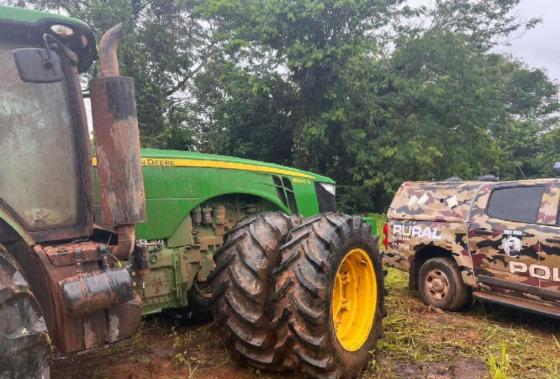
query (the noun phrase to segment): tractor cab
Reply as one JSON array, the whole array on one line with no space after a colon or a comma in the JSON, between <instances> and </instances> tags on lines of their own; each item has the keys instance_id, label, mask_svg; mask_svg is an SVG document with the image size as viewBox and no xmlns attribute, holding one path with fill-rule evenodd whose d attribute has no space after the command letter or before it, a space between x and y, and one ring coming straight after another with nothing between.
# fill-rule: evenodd
<instances>
[{"instance_id":1,"label":"tractor cab","mask_svg":"<svg viewBox=\"0 0 560 379\"><path fill-rule=\"evenodd\" d=\"M0 210L21 227L26 236L36 242L67 239L90 235L93 221L88 213L91 199L87 157L89 138L84 118L85 114L78 75L90 66L96 53L94 36L88 26L79 21L16 8L0 7L0 150L2 154L0 161Z\"/></svg>"},{"instance_id":2,"label":"tractor cab","mask_svg":"<svg viewBox=\"0 0 560 379\"><path fill-rule=\"evenodd\" d=\"M92 30L80 20L37 11L0 6L0 177L0 290L7 295L0 299L2 314L0 322L0 372L9 377L45 377L52 343L61 352L79 351L128 337L135 332L141 318L141 301L134 288L138 283L143 251L135 245L134 224L144 220L144 195L133 79L119 75L116 51L123 36L120 24L106 32L101 39L98 52ZM100 73L89 82L99 171L102 215L108 229L99 237L93 223L93 212L90 143L80 77L99 55ZM132 264L122 265L119 260L128 260Z\"/></svg>"}]
</instances>

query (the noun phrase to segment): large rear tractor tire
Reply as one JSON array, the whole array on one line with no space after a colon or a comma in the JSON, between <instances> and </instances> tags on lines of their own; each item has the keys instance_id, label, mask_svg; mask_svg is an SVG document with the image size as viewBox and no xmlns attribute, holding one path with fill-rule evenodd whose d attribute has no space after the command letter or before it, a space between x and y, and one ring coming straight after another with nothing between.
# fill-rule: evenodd
<instances>
[{"instance_id":1,"label":"large rear tractor tire","mask_svg":"<svg viewBox=\"0 0 560 379\"><path fill-rule=\"evenodd\" d=\"M284 344L284 350L289 352L286 356L284 365L315 378L352 378L357 376L370 360L370 353L376 349L384 313L384 295L382 263L375 240L372 236L370 226L364 223L361 217L332 213L327 213L305 220L301 226L292 230L280 251L281 261L275 271L275 293L272 303L275 310L275 322L278 326L278 345Z\"/></svg>"},{"instance_id":2,"label":"large rear tractor tire","mask_svg":"<svg viewBox=\"0 0 560 379\"><path fill-rule=\"evenodd\" d=\"M210 305L214 320L233 356L238 361L261 369L274 370L283 370L282 359L275 348L276 334L271 322L272 314L269 305L269 296L274 285L272 281L271 272L279 259L279 248L288 231L301 223L301 216L291 216L278 212L267 212L249 218L241 222L227 234L225 242L215 256L216 267L208 280L214 294Z\"/></svg>"},{"instance_id":3,"label":"large rear tractor tire","mask_svg":"<svg viewBox=\"0 0 560 379\"><path fill-rule=\"evenodd\" d=\"M44 318L39 304L18 266L0 244L0 378L34 379L39 378L44 379L50 377L50 343Z\"/></svg>"}]
</instances>

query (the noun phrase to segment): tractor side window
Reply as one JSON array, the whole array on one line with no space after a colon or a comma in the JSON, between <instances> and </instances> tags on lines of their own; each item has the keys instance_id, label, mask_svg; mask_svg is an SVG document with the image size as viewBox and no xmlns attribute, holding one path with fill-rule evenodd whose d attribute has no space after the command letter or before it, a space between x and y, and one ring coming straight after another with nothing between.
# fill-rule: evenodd
<instances>
[{"instance_id":1,"label":"tractor side window","mask_svg":"<svg viewBox=\"0 0 560 379\"><path fill-rule=\"evenodd\" d=\"M65 80L53 83L33 83L21 81L15 61L13 51L18 48L30 46L0 41L0 153L0 198L30 230L43 230L75 226L79 224L81 204L79 200L80 182L75 134Z\"/></svg>"},{"instance_id":2,"label":"tractor side window","mask_svg":"<svg viewBox=\"0 0 560 379\"><path fill-rule=\"evenodd\" d=\"M510 221L533 224L537 222L538 213L540 208L542 196L545 190L544 186L522 186L520 187L512 187L495 189L492 193L488 204L487 213L489 217Z\"/></svg>"},{"instance_id":3,"label":"tractor side window","mask_svg":"<svg viewBox=\"0 0 560 379\"><path fill-rule=\"evenodd\" d=\"M285 192L284 191L282 182L281 178L277 176L273 176L273 182L277 192L277 195L280 199L283 204L287 206L288 204Z\"/></svg>"},{"instance_id":4,"label":"tractor side window","mask_svg":"<svg viewBox=\"0 0 560 379\"><path fill-rule=\"evenodd\" d=\"M295 197L294 191L290 179L286 177L280 177L273 175L273 182L276 188L278 196L284 205L288 207L293 213L298 213L297 203Z\"/></svg>"},{"instance_id":5,"label":"tractor side window","mask_svg":"<svg viewBox=\"0 0 560 379\"><path fill-rule=\"evenodd\" d=\"M289 207L292 212L297 214L298 213L298 209L296 201L294 192L291 181L287 177L283 177L282 179L285 191L287 196L288 204Z\"/></svg>"}]
</instances>

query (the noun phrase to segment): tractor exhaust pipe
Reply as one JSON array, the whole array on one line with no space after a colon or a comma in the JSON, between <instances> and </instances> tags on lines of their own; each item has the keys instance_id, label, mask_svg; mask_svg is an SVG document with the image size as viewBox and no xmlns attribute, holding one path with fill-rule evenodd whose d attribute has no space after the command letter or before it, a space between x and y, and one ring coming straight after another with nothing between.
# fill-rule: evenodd
<instances>
[{"instance_id":1,"label":"tractor exhaust pipe","mask_svg":"<svg viewBox=\"0 0 560 379\"><path fill-rule=\"evenodd\" d=\"M99 47L99 59L101 75L90 82L92 112L100 189L102 224L113 226L118 236L118 243L111 248L112 254L120 259L128 259L134 248L135 240L134 224L145 220L145 200L141 162L139 133L134 90L133 78L120 76L117 54L117 50L121 43L123 35L122 24L118 24L103 35Z\"/></svg>"},{"instance_id":2,"label":"tractor exhaust pipe","mask_svg":"<svg viewBox=\"0 0 560 379\"><path fill-rule=\"evenodd\" d=\"M103 34L99 46L99 59L101 76L104 77L120 76L117 53L117 50L122 41L123 35L122 23L119 23Z\"/></svg>"}]
</instances>

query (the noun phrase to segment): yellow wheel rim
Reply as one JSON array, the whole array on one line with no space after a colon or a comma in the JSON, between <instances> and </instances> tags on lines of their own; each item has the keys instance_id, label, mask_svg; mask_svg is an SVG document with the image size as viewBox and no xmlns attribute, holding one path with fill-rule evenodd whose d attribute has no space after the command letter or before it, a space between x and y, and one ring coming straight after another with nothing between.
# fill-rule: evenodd
<instances>
[{"instance_id":1,"label":"yellow wheel rim","mask_svg":"<svg viewBox=\"0 0 560 379\"><path fill-rule=\"evenodd\" d=\"M342 261L337 271L332 296L332 320L336 333L337 339L344 349L348 351L358 351L367 340L374 323L377 305L377 284L376 275L372 261L365 250L357 248L349 251Z\"/></svg>"}]
</instances>

